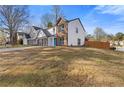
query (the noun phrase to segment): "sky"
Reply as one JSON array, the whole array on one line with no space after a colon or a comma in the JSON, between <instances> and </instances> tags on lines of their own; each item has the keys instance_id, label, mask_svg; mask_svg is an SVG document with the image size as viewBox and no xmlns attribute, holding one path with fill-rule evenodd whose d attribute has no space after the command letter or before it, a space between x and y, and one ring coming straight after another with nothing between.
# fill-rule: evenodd
<instances>
[{"instance_id":1,"label":"sky","mask_svg":"<svg viewBox=\"0 0 124 93\"><path fill-rule=\"evenodd\" d=\"M66 19L69 20L77 18L81 18L80 19L85 29L88 34L93 34L94 29L97 27L99 27L103 29L106 33L111 34L116 34L118 32L123 32L124 34L124 6L120 5L121 6L105 6L101 5L103 6L87 5L61 5L61 10L65 16ZM46 13L51 13L52 7L53 6L48 6L44 5L40 6L37 5L33 6L29 6L29 7L31 18L30 20L32 25L39 25L41 22L41 16Z\"/></svg>"}]
</instances>

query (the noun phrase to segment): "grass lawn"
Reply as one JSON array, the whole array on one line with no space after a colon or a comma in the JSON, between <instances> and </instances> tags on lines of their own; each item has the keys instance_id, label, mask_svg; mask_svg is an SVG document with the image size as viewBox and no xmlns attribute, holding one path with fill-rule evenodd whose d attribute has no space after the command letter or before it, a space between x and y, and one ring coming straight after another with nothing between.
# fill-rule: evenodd
<instances>
[{"instance_id":1,"label":"grass lawn","mask_svg":"<svg viewBox=\"0 0 124 93\"><path fill-rule=\"evenodd\" d=\"M62 48L58 47L56 48L42 48L28 49L21 51L17 51L0 53L0 86L33 86L37 87L42 86L47 86L51 87L58 86L78 86L76 87L83 86L124 86L124 52L115 52L110 50L106 50L89 48L74 48L68 47Z\"/></svg>"}]
</instances>

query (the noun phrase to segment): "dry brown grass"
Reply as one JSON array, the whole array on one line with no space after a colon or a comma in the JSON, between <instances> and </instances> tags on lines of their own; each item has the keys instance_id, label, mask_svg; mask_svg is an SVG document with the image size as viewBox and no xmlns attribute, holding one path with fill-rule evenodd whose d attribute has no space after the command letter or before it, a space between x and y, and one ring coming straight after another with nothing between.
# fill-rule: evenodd
<instances>
[{"instance_id":1,"label":"dry brown grass","mask_svg":"<svg viewBox=\"0 0 124 93\"><path fill-rule=\"evenodd\" d=\"M0 86L39 86L53 86L51 87L58 86L78 86L76 87L83 86L124 86L124 53L111 51L109 50L105 50L89 48L75 48L67 47L61 48L63 47L60 47L56 48L43 48L27 49L22 51L4 52L0 54Z\"/></svg>"}]
</instances>

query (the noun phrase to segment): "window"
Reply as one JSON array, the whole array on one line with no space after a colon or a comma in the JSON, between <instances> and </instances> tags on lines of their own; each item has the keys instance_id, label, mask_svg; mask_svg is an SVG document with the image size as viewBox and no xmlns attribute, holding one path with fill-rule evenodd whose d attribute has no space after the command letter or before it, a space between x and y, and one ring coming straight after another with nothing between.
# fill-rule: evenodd
<instances>
[{"instance_id":1,"label":"window","mask_svg":"<svg viewBox=\"0 0 124 93\"><path fill-rule=\"evenodd\" d=\"M53 34L55 34L55 28L53 28Z\"/></svg>"},{"instance_id":2,"label":"window","mask_svg":"<svg viewBox=\"0 0 124 93\"><path fill-rule=\"evenodd\" d=\"M61 25L60 26L60 31L64 31L64 24L63 24Z\"/></svg>"},{"instance_id":3,"label":"window","mask_svg":"<svg viewBox=\"0 0 124 93\"><path fill-rule=\"evenodd\" d=\"M76 28L76 33L78 33L78 28Z\"/></svg>"},{"instance_id":4,"label":"window","mask_svg":"<svg viewBox=\"0 0 124 93\"><path fill-rule=\"evenodd\" d=\"M79 47L81 44L81 39L78 38L77 41Z\"/></svg>"},{"instance_id":5,"label":"window","mask_svg":"<svg viewBox=\"0 0 124 93\"><path fill-rule=\"evenodd\" d=\"M55 28L53 28L53 31L55 31Z\"/></svg>"}]
</instances>

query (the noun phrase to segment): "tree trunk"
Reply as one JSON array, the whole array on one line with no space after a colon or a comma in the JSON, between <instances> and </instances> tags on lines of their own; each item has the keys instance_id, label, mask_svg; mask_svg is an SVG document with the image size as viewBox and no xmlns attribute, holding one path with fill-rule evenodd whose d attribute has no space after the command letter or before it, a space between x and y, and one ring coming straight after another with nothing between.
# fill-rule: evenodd
<instances>
[{"instance_id":1,"label":"tree trunk","mask_svg":"<svg viewBox=\"0 0 124 93\"><path fill-rule=\"evenodd\" d=\"M10 31L10 44L13 45L13 31Z\"/></svg>"},{"instance_id":2,"label":"tree trunk","mask_svg":"<svg viewBox=\"0 0 124 93\"><path fill-rule=\"evenodd\" d=\"M18 44L17 43L17 32L15 30L14 35L14 39L13 37L14 41L14 45Z\"/></svg>"},{"instance_id":3,"label":"tree trunk","mask_svg":"<svg viewBox=\"0 0 124 93\"><path fill-rule=\"evenodd\" d=\"M10 31L10 44L13 46L17 44L17 32L13 31Z\"/></svg>"}]
</instances>

